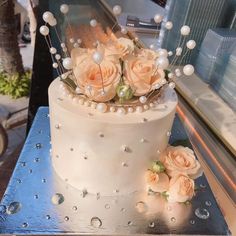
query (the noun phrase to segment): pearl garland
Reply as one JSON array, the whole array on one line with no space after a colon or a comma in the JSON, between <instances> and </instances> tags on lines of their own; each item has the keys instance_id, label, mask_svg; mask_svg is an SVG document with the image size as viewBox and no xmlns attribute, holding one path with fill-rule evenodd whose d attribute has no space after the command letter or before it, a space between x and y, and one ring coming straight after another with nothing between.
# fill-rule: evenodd
<instances>
[{"instance_id":1,"label":"pearl garland","mask_svg":"<svg viewBox=\"0 0 236 236\"><path fill-rule=\"evenodd\" d=\"M128 32L126 28L124 27L121 28L121 33L123 34L127 34Z\"/></svg>"},{"instance_id":2,"label":"pearl garland","mask_svg":"<svg viewBox=\"0 0 236 236\"><path fill-rule=\"evenodd\" d=\"M186 45L188 49L192 50L193 49L196 47L196 42L193 40L189 40Z\"/></svg>"},{"instance_id":3,"label":"pearl garland","mask_svg":"<svg viewBox=\"0 0 236 236\"><path fill-rule=\"evenodd\" d=\"M154 17L155 24L156 22L157 24L161 22L163 20L163 16L159 15L161 14L156 14Z\"/></svg>"},{"instance_id":4,"label":"pearl garland","mask_svg":"<svg viewBox=\"0 0 236 236\"><path fill-rule=\"evenodd\" d=\"M165 27L167 30L171 30L173 27L173 23L171 21L167 21L165 25Z\"/></svg>"},{"instance_id":5,"label":"pearl garland","mask_svg":"<svg viewBox=\"0 0 236 236\"><path fill-rule=\"evenodd\" d=\"M69 10L69 6L67 4L63 4L60 6L60 10L63 14L67 14Z\"/></svg>"},{"instance_id":6,"label":"pearl garland","mask_svg":"<svg viewBox=\"0 0 236 236\"><path fill-rule=\"evenodd\" d=\"M62 60L64 61L62 63L64 68L68 70L72 69L73 65L72 60L70 57L68 57Z\"/></svg>"},{"instance_id":7,"label":"pearl garland","mask_svg":"<svg viewBox=\"0 0 236 236\"><path fill-rule=\"evenodd\" d=\"M91 21L90 19L90 26L92 27L96 27L97 25L97 20L96 19L92 19Z\"/></svg>"},{"instance_id":8,"label":"pearl garland","mask_svg":"<svg viewBox=\"0 0 236 236\"><path fill-rule=\"evenodd\" d=\"M190 27L186 25L182 26L180 31L181 33L181 35L185 36L189 35L190 31Z\"/></svg>"},{"instance_id":9,"label":"pearl garland","mask_svg":"<svg viewBox=\"0 0 236 236\"><path fill-rule=\"evenodd\" d=\"M169 65L169 60L165 57L160 57L156 59L156 66L161 69L167 69Z\"/></svg>"},{"instance_id":10,"label":"pearl garland","mask_svg":"<svg viewBox=\"0 0 236 236\"><path fill-rule=\"evenodd\" d=\"M113 8L113 12L115 16L119 16L121 14L122 10L121 6L119 5L115 5Z\"/></svg>"},{"instance_id":11,"label":"pearl garland","mask_svg":"<svg viewBox=\"0 0 236 236\"><path fill-rule=\"evenodd\" d=\"M187 76L191 76L194 72L194 67L192 65L188 64L189 65L185 65L183 69L183 73Z\"/></svg>"},{"instance_id":12,"label":"pearl garland","mask_svg":"<svg viewBox=\"0 0 236 236\"><path fill-rule=\"evenodd\" d=\"M46 23L50 23L48 22L51 21L54 17L54 15L49 11L47 11L43 13L43 19Z\"/></svg>"},{"instance_id":13,"label":"pearl garland","mask_svg":"<svg viewBox=\"0 0 236 236\"><path fill-rule=\"evenodd\" d=\"M49 33L49 28L46 26L41 26L39 32L40 30L40 32L43 36L47 36Z\"/></svg>"},{"instance_id":14,"label":"pearl garland","mask_svg":"<svg viewBox=\"0 0 236 236\"><path fill-rule=\"evenodd\" d=\"M104 103L98 103L96 108L99 112L104 113L107 111L107 105Z\"/></svg>"},{"instance_id":15,"label":"pearl garland","mask_svg":"<svg viewBox=\"0 0 236 236\"><path fill-rule=\"evenodd\" d=\"M103 55L99 52L97 51L93 53L92 57L95 63L99 65L99 63L100 65L103 59Z\"/></svg>"}]
</instances>

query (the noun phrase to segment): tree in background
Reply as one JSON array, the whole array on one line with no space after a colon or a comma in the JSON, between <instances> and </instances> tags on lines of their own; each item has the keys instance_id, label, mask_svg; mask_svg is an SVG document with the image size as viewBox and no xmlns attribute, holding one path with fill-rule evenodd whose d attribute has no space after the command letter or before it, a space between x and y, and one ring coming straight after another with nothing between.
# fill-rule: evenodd
<instances>
[{"instance_id":1,"label":"tree in background","mask_svg":"<svg viewBox=\"0 0 236 236\"><path fill-rule=\"evenodd\" d=\"M20 52L18 45L17 34L15 22L14 9L14 5L13 0L0 0L0 57L1 69L5 72L10 75L17 74L21 75L24 73L24 69Z\"/></svg>"}]
</instances>

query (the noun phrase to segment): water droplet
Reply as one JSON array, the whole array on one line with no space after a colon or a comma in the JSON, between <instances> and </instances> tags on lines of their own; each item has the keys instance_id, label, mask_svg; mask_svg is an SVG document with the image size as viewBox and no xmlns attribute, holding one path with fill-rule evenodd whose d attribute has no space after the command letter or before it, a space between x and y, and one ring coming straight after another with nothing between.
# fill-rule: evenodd
<instances>
[{"instance_id":1,"label":"water droplet","mask_svg":"<svg viewBox=\"0 0 236 236\"><path fill-rule=\"evenodd\" d=\"M206 188L206 184L200 184L201 189L202 188Z\"/></svg>"},{"instance_id":2,"label":"water droplet","mask_svg":"<svg viewBox=\"0 0 236 236\"><path fill-rule=\"evenodd\" d=\"M195 214L198 218L203 219L204 219L204 220L209 218L210 214L208 210L204 208L198 208L195 210Z\"/></svg>"},{"instance_id":3,"label":"water droplet","mask_svg":"<svg viewBox=\"0 0 236 236\"><path fill-rule=\"evenodd\" d=\"M155 223L154 222L150 222L149 225L150 228L154 228L155 227Z\"/></svg>"},{"instance_id":4,"label":"water droplet","mask_svg":"<svg viewBox=\"0 0 236 236\"><path fill-rule=\"evenodd\" d=\"M147 207L146 203L142 202L144 201L141 201L137 202L135 206L137 211L140 213L143 213L147 211L148 207Z\"/></svg>"},{"instance_id":5,"label":"water droplet","mask_svg":"<svg viewBox=\"0 0 236 236\"><path fill-rule=\"evenodd\" d=\"M24 167L26 166L26 162L21 162L21 166Z\"/></svg>"},{"instance_id":6,"label":"water droplet","mask_svg":"<svg viewBox=\"0 0 236 236\"><path fill-rule=\"evenodd\" d=\"M28 223L24 222L22 225L23 229L24 228L28 227Z\"/></svg>"},{"instance_id":7,"label":"water droplet","mask_svg":"<svg viewBox=\"0 0 236 236\"><path fill-rule=\"evenodd\" d=\"M38 134L42 134L42 130L38 130Z\"/></svg>"},{"instance_id":8,"label":"water droplet","mask_svg":"<svg viewBox=\"0 0 236 236\"><path fill-rule=\"evenodd\" d=\"M41 149L42 148L42 144L40 143L38 143L34 146L38 149Z\"/></svg>"},{"instance_id":9,"label":"water droplet","mask_svg":"<svg viewBox=\"0 0 236 236\"><path fill-rule=\"evenodd\" d=\"M17 183L22 183L22 180L21 179L17 179Z\"/></svg>"},{"instance_id":10,"label":"water droplet","mask_svg":"<svg viewBox=\"0 0 236 236\"><path fill-rule=\"evenodd\" d=\"M51 200L54 205L59 205L63 203L64 201L64 196L62 194L58 193L56 193L56 194L52 196Z\"/></svg>"},{"instance_id":11,"label":"water droplet","mask_svg":"<svg viewBox=\"0 0 236 236\"><path fill-rule=\"evenodd\" d=\"M102 221L97 217L92 217L90 223L93 227L98 228L100 228L102 225Z\"/></svg>"},{"instance_id":12,"label":"water droplet","mask_svg":"<svg viewBox=\"0 0 236 236\"><path fill-rule=\"evenodd\" d=\"M83 189L82 192L82 197L85 198L88 193L87 189Z\"/></svg>"},{"instance_id":13,"label":"water droplet","mask_svg":"<svg viewBox=\"0 0 236 236\"><path fill-rule=\"evenodd\" d=\"M195 224L195 220L190 220L190 224L194 225Z\"/></svg>"},{"instance_id":14,"label":"water droplet","mask_svg":"<svg viewBox=\"0 0 236 236\"><path fill-rule=\"evenodd\" d=\"M75 211L79 210L78 209L78 207L76 206L74 206L71 208Z\"/></svg>"},{"instance_id":15,"label":"water droplet","mask_svg":"<svg viewBox=\"0 0 236 236\"><path fill-rule=\"evenodd\" d=\"M74 151L74 149L72 148L70 148L70 151Z\"/></svg>"},{"instance_id":16,"label":"water droplet","mask_svg":"<svg viewBox=\"0 0 236 236\"><path fill-rule=\"evenodd\" d=\"M65 221L69 221L69 217L67 216L65 216L64 219Z\"/></svg>"},{"instance_id":17,"label":"water droplet","mask_svg":"<svg viewBox=\"0 0 236 236\"><path fill-rule=\"evenodd\" d=\"M29 173L32 173L34 171L31 169L30 168Z\"/></svg>"},{"instance_id":18,"label":"water droplet","mask_svg":"<svg viewBox=\"0 0 236 236\"><path fill-rule=\"evenodd\" d=\"M34 199L38 199L39 197L38 193L37 195L36 193L34 196Z\"/></svg>"},{"instance_id":19,"label":"water droplet","mask_svg":"<svg viewBox=\"0 0 236 236\"><path fill-rule=\"evenodd\" d=\"M105 209L110 209L110 205L108 204L106 204L105 207Z\"/></svg>"},{"instance_id":20,"label":"water droplet","mask_svg":"<svg viewBox=\"0 0 236 236\"><path fill-rule=\"evenodd\" d=\"M50 215L46 215L46 219L48 220L52 218L51 217Z\"/></svg>"},{"instance_id":21,"label":"water droplet","mask_svg":"<svg viewBox=\"0 0 236 236\"><path fill-rule=\"evenodd\" d=\"M14 214L20 211L21 207L21 203L17 202L11 202L7 208L6 212L8 213L6 214Z\"/></svg>"},{"instance_id":22,"label":"water droplet","mask_svg":"<svg viewBox=\"0 0 236 236\"><path fill-rule=\"evenodd\" d=\"M4 205L0 205L0 214L4 214L6 211L6 206Z\"/></svg>"},{"instance_id":23,"label":"water droplet","mask_svg":"<svg viewBox=\"0 0 236 236\"><path fill-rule=\"evenodd\" d=\"M207 206L211 206L212 205L211 201L206 201L205 204Z\"/></svg>"},{"instance_id":24,"label":"water droplet","mask_svg":"<svg viewBox=\"0 0 236 236\"><path fill-rule=\"evenodd\" d=\"M46 179L44 177L42 180L43 183L46 183Z\"/></svg>"},{"instance_id":25,"label":"water droplet","mask_svg":"<svg viewBox=\"0 0 236 236\"><path fill-rule=\"evenodd\" d=\"M176 222L176 218L175 217L171 217L171 222Z\"/></svg>"},{"instance_id":26,"label":"water droplet","mask_svg":"<svg viewBox=\"0 0 236 236\"><path fill-rule=\"evenodd\" d=\"M130 226L134 223L132 221L128 221L128 226Z\"/></svg>"},{"instance_id":27,"label":"water droplet","mask_svg":"<svg viewBox=\"0 0 236 236\"><path fill-rule=\"evenodd\" d=\"M39 162L40 160L40 158L35 158L34 160L35 162Z\"/></svg>"}]
</instances>

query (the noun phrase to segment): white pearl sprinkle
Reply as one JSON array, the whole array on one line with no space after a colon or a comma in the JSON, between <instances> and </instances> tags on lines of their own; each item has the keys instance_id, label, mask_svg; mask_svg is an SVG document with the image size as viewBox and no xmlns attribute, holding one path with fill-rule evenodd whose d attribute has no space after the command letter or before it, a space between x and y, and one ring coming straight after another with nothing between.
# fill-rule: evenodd
<instances>
[{"instance_id":1,"label":"white pearl sprinkle","mask_svg":"<svg viewBox=\"0 0 236 236\"><path fill-rule=\"evenodd\" d=\"M156 22L157 24L161 22L163 20L163 16L162 16L158 14L157 13L154 17L155 24Z\"/></svg>"},{"instance_id":2,"label":"white pearl sprinkle","mask_svg":"<svg viewBox=\"0 0 236 236\"><path fill-rule=\"evenodd\" d=\"M152 108L155 106L153 105L155 104L151 103L148 105Z\"/></svg>"},{"instance_id":3,"label":"white pearl sprinkle","mask_svg":"<svg viewBox=\"0 0 236 236\"><path fill-rule=\"evenodd\" d=\"M169 73L168 76L169 79L171 79L175 76L174 75L173 73Z\"/></svg>"},{"instance_id":4,"label":"white pearl sprinkle","mask_svg":"<svg viewBox=\"0 0 236 236\"><path fill-rule=\"evenodd\" d=\"M181 35L185 36L189 35L190 31L190 27L186 25L184 25L183 27L182 25L180 32L181 30Z\"/></svg>"},{"instance_id":5,"label":"white pearl sprinkle","mask_svg":"<svg viewBox=\"0 0 236 236\"><path fill-rule=\"evenodd\" d=\"M135 110L131 107L129 107L128 110L129 113L133 113L134 111Z\"/></svg>"},{"instance_id":6,"label":"white pearl sprinkle","mask_svg":"<svg viewBox=\"0 0 236 236\"><path fill-rule=\"evenodd\" d=\"M187 76L191 76L194 72L194 67L192 65L188 64L189 65L185 65L183 68L183 73Z\"/></svg>"},{"instance_id":7,"label":"white pearl sprinkle","mask_svg":"<svg viewBox=\"0 0 236 236\"><path fill-rule=\"evenodd\" d=\"M177 47L176 50L176 56L181 56L182 52L182 48L181 47Z\"/></svg>"},{"instance_id":8,"label":"white pearl sprinkle","mask_svg":"<svg viewBox=\"0 0 236 236\"><path fill-rule=\"evenodd\" d=\"M67 48L65 47L61 50L63 50L63 52L67 52Z\"/></svg>"},{"instance_id":9,"label":"white pearl sprinkle","mask_svg":"<svg viewBox=\"0 0 236 236\"><path fill-rule=\"evenodd\" d=\"M61 47L64 48L66 47L65 43L61 43Z\"/></svg>"},{"instance_id":10,"label":"white pearl sprinkle","mask_svg":"<svg viewBox=\"0 0 236 236\"><path fill-rule=\"evenodd\" d=\"M75 91L77 94L81 94L82 93L82 89L81 91L80 87L77 86L75 90Z\"/></svg>"},{"instance_id":11,"label":"white pearl sprinkle","mask_svg":"<svg viewBox=\"0 0 236 236\"><path fill-rule=\"evenodd\" d=\"M126 112L125 108L121 107L117 109L117 113L120 115L124 115Z\"/></svg>"},{"instance_id":12,"label":"white pearl sprinkle","mask_svg":"<svg viewBox=\"0 0 236 236\"><path fill-rule=\"evenodd\" d=\"M77 43L80 44L82 43L82 40L81 39L77 39Z\"/></svg>"},{"instance_id":13,"label":"white pearl sprinkle","mask_svg":"<svg viewBox=\"0 0 236 236\"><path fill-rule=\"evenodd\" d=\"M141 138L140 141L142 143L146 142L147 141L143 138Z\"/></svg>"},{"instance_id":14,"label":"white pearl sprinkle","mask_svg":"<svg viewBox=\"0 0 236 236\"><path fill-rule=\"evenodd\" d=\"M175 87L175 83L174 82L170 82L172 83L169 83L169 87L172 89L176 88Z\"/></svg>"},{"instance_id":15,"label":"white pearl sprinkle","mask_svg":"<svg viewBox=\"0 0 236 236\"><path fill-rule=\"evenodd\" d=\"M149 108L149 106L147 104L143 106L144 110L148 110Z\"/></svg>"},{"instance_id":16,"label":"white pearl sprinkle","mask_svg":"<svg viewBox=\"0 0 236 236\"><path fill-rule=\"evenodd\" d=\"M60 129L60 125L58 124L56 124L55 127L56 129Z\"/></svg>"},{"instance_id":17,"label":"white pearl sprinkle","mask_svg":"<svg viewBox=\"0 0 236 236\"><path fill-rule=\"evenodd\" d=\"M92 57L93 59L96 64L101 64L101 63L103 59L103 55L99 52L97 51L93 53Z\"/></svg>"},{"instance_id":18,"label":"white pearl sprinkle","mask_svg":"<svg viewBox=\"0 0 236 236\"><path fill-rule=\"evenodd\" d=\"M127 34L128 32L126 28L124 27L121 28L121 33L123 34Z\"/></svg>"},{"instance_id":19,"label":"white pearl sprinkle","mask_svg":"<svg viewBox=\"0 0 236 236\"><path fill-rule=\"evenodd\" d=\"M45 13L44 11L42 18L43 16L43 20L47 23L50 21L54 18L54 16L50 11L46 11Z\"/></svg>"},{"instance_id":20,"label":"white pearl sprinkle","mask_svg":"<svg viewBox=\"0 0 236 236\"><path fill-rule=\"evenodd\" d=\"M109 111L110 109L110 112L115 112L116 111L115 107L110 107Z\"/></svg>"},{"instance_id":21,"label":"white pearl sprinkle","mask_svg":"<svg viewBox=\"0 0 236 236\"><path fill-rule=\"evenodd\" d=\"M141 106L137 106L136 108L136 112L140 112L139 113L143 112L143 108Z\"/></svg>"},{"instance_id":22,"label":"white pearl sprinkle","mask_svg":"<svg viewBox=\"0 0 236 236\"><path fill-rule=\"evenodd\" d=\"M122 161L122 166L125 167L129 166L126 164L128 163L123 162Z\"/></svg>"},{"instance_id":23,"label":"white pearl sprinkle","mask_svg":"<svg viewBox=\"0 0 236 236\"><path fill-rule=\"evenodd\" d=\"M57 51L55 47L51 47L50 50L51 55L52 54L56 54Z\"/></svg>"},{"instance_id":24,"label":"white pearl sprinkle","mask_svg":"<svg viewBox=\"0 0 236 236\"><path fill-rule=\"evenodd\" d=\"M74 43L73 46L74 48L78 48L79 46L79 44L78 43Z\"/></svg>"},{"instance_id":25,"label":"white pearl sprinkle","mask_svg":"<svg viewBox=\"0 0 236 236\"><path fill-rule=\"evenodd\" d=\"M41 26L40 29L40 33L44 36L48 35L49 33L49 28L46 26Z\"/></svg>"},{"instance_id":26,"label":"white pearl sprinkle","mask_svg":"<svg viewBox=\"0 0 236 236\"><path fill-rule=\"evenodd\" d=\"M90 26L92 27L96 27L97 26L97 22L96 19L92 19L90 22Z\"/></svg>"},{"instance_id":27,"label":"white pearl sprinkle","mask_svg":"<svg viewBox=\"0 0 236 236\"><path fill-rule=\"evenodd\" d=\"M171 52L170 50L168 53L168 56L172 56L173 54L172 50Z\"/></svg>"},{"instance_id":28,"label":"white pearl sprinkle","mask_svg":"<svg viewBox=\"0 0 236 236\"><path fill-rule=\"evenodd\" d=\"M84 99L82 98L80 98L78 102L79 102L80 105L83 105L84 103Z\"/></svg>"},{"instance_id":29,"label":"white pearl sprinkle","mask_svg":"<svg viewBox=\"0 0 236 236\"><path fill-rule=\"evenodd\" d=\"M72 69L73 65L72 60L70 57L68 57L62 60L64 61L62 63L64 68L68 70Z\"/></svg>"},{"instance_id":30,"label":"white pearl sprinkle","mask_svg":"<svg viewBox=\"0 0 236 236\"><path fill-rule=\"evenodd\" d=\"M99 112L104 113L107 111L107 105L104 103L98 103L96 108Z\"/></svg>"},{"instance_id":31,"label":"white pearl sprinkle","mask_svg":"<svg viewBox=\"0 0 236 236\"><path fill-rule=\"evenodd\" d=\"M165 24L165 28L168 30L171 30L173 27L173 23L171 21L167 21Z\"/></svg>"},{"instance_id":32,"label":"white pearl sprinkle","mask_svg":"<svg viewBox=\"0 0 236 236\"><path fill-rule=\"evenodd\" d=\"M70 38L69 42L70 40L70 43L75 43L75 39L74 38Z\"/></svg>"},{"instance_id":33,"label":"white pearl sprinkle","mask_svg":"<svg viewBox=\"0 0 236 236\"><path fill-rule=\"evenodd\" d=\"M196 42L193 40L189 40L186 45L188 49L192 50L193 49L196 47Z\"/></svg>"},{"instance_id":34,"label":"white pearl sprinkle","mask_svg":"<svg viewBox=\"0 0 236 236\"><path fill-rule=\"evenodd\" d=\"M145 102L146 104L147 98L146 96L145 96L141 96L139 99L140 103L144 104Z\"/></svg>"}]
</instances>

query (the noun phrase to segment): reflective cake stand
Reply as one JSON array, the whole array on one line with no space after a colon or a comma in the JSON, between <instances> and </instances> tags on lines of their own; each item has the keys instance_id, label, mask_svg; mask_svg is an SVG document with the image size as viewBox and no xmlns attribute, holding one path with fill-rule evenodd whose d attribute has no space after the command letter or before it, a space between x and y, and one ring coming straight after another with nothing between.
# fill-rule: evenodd
<instances>
[{"instance_id":1,"label":"reflective cake stand","mask_svg":"<svg viewBox=\"0 0 236 236\"><path fill-rule=\"evenodd\" d=\"M41 107L38 111L33 124L6 191L0 205L0 232L3 234L31 234L35 235L50 234L97 235L134 235L138 234L143 235L147 234L178 235L231 235L231 234L204 175L196 180L197 189L196 194L191 203L185 204L169 204L163 197L155 195L151 193L138 192L127 196L105 197L94 195L76 190L64 181L61 180L54 172L51 165L50 150L50 137L48 107ZM173 127L170 143L180 144L187 143L188 139L184 129L178 117L176 116Z\"/></svg>"}]
</instances>

